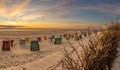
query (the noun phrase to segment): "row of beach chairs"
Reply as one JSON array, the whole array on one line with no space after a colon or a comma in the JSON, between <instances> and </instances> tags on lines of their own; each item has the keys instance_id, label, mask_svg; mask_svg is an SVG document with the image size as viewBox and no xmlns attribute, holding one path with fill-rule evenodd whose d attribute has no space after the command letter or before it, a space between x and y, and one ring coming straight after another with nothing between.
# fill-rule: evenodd
<instances>
[{"instance_id":1,"label":"row of beach chairs","mask_svg":"<svg viewBox=\"0 0 120 70\"><path fill-rule=\"evenodd\" d=\"M20 44L20 46L25 46L27 41L29 43L30 41L30 50L33 51L39 51L40 49L39 42L43 41L42 40L42 37L37 37L37 40L31 40L31 42L29 37L25 37L27 38L21 38L19 42ZM6 39L7 40L3 40L2 43L2 51L10 51L12 49L10 48L14 46L14 40ZM56 39L53 35L51 40L54 39L55 39L54 42L54 44L61 44L62 42L62 37L57 37ZM47 36L44 36L44 40L47 40Z\"/></svg>"},{"instance_id":2,"label":"row of beach chairs","mask_svg":"<svg viewBox=\"0 0 120 70\"><path fill-rule=\"evenodd\" d=\"M13 47L14 47L13 42L14 44L14 40L6 40L2 41L2 51L10 51L12 46ZM33 51L39 51L39 44L37 40L32 40L30 43L30 50ZM25 45L26 41L21 39L20 41L20 45L23 45L21 46Z\"/></svg>"},{"instance_id":3,"label":"row of beach chairs","mask_svg":"<svg viewBox=\"0 0 120 70\"><path fill-rule=\"evenodd\" d=\"M53 42L55 44L61 44L62 43L62 39L65 38L67 40L69 40L73 38L77 41L83 38L83 36L86 37L87 35L87 33L77 34L79 33L72 33L74 34L70 33L65 33L65 34L57 36L57 37L54 35L50 36L52 37L47 38L47 36L43 36L43 39L46 40L50 39L50 42ZM29 37L27 37L25 38L20 39L20 41L19 41L21 46L25 46L26 42L30 42L30 50L33 51L39 51L40 49L39 42L43 41L42 40L42 37L37 37L37 40L31 40L31 42ZM5 51L9 51L12 49L10 48L14 46L13 42L14 44L14 40L10 40L8 39L3 41L2 42L2 50Z\"/></svg>"}]
</instances>

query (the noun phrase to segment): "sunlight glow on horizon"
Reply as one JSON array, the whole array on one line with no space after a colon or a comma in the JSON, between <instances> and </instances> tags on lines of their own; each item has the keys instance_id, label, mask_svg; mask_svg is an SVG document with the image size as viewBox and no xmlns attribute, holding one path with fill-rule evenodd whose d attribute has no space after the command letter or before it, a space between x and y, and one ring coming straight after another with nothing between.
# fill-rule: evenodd
<instances>
[{"instance_id":1,"label":"sunlight glow on horizon","mask_svg":"<svg viewBox=\"0 0 120 70\"><path fill-rule=\"evenodd\" d=\"M60 28L64 29L71 28L75 29L84 28L91 26L102 26L106 23L111 20L111 18L115 17L117 15L119 16L120 14L118 5L120 2L120 1L114 1L116 2L111 1L107 1L105 2L101 0L100 1L94 0L90 0L90 2L86 2L86 0L0 0L0 27L13 27L11 26L18 28ZM95 4L92 3L95 2ZM95 5L97 6L94 6ZM112 9L114 10L111 10Z\"/></svg>"},{"instance_id":2,"label":"sunlight glow on horizon","mask_svg":"<svg viewBox=\"0 0 120 70\"><path fill-rule=\"evenodd\" d=\"M27 23L27 22L13 22L13 21L10 21L6 23L5 26L9 26L12 25L12 26L15 26L16 28L51 28L51 29L84 29L89 27L92 26L92 27L95 27L95 26L102 26L102 25L92 24L92 23L91 24L84 24L84 23L79 24L79 23L75 23L73 24L72 23L70 24L70 23L63 23L62 25L61 23L46 23L46 22L41 22L41 23L38 22L38 23ZM21 25L21 23L25 25ZM39 24L38 26L37 24ZM8 24L7 23L8 23ZM91 24L92 24L92 25Z\"/></svg>"}]
</instances>

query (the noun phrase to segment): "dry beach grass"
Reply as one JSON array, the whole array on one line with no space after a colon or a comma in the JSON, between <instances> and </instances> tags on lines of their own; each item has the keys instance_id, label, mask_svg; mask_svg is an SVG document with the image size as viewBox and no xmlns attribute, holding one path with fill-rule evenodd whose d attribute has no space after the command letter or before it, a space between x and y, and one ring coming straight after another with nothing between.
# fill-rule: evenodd
<instances>
[{"instance_id":1,"label":"dry beach grass","mask_svg":"<svg viewBox=\"0 0 120 70\"><path fill-rule=\"evenodd\" d=\"M108 25L106 29L102 30L102 31L99 35L95 34L93 38L92 35L88 36L88 41L87 46L81 39L81 42L79 42L80 47L82 47L82 51L79 51L77 47L77 49L70 43L72 51L71 49L70 51L65 49L64 51L65 51L64 55L65 55L61 61L62 70L111 70L112 64L114 60L116 58L117 50L118 46L119 48L119 43L120 39L119 41L120 37L119 39L120 33L120 23L118 22L113 22L109 25Z\"/></svg>"}]
</instances>

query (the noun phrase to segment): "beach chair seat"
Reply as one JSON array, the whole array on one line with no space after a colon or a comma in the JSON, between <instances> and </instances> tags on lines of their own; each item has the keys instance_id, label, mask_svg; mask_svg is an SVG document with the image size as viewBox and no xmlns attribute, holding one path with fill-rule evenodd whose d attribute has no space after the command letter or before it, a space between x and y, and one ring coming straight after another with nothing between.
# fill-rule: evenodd
<instances>
[{"instance_id":1,"label":"beach chair seat","mask_svg":"<svg viewBox=\"0 0 120 70\"><path fill-rule=\"evenodd\" d=\"M33 51L39 51L39 44L37 40L32 40L30 43L30 50Z\"/></svg>"}]
</instances>

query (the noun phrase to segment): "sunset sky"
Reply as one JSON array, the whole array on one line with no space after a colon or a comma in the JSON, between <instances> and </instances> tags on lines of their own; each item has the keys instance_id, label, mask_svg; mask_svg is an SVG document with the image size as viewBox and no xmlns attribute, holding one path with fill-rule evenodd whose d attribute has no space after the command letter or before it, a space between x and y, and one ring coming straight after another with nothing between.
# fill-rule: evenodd
<instances>
[{"instance_id":1,"label":"sunset sky","mask_svg":"<svg viewBox=\"0 0 120 70\"><path fill-rule=\"evenodd\" d=\"M105 24L105 23L109 23L109 22L111 19L119 17L120 13L120 0L0 0L0 27L5 28L11 27L22 28L74 28L84 28L90 26L101 26Z\"/></svg>"}]
</instances>

